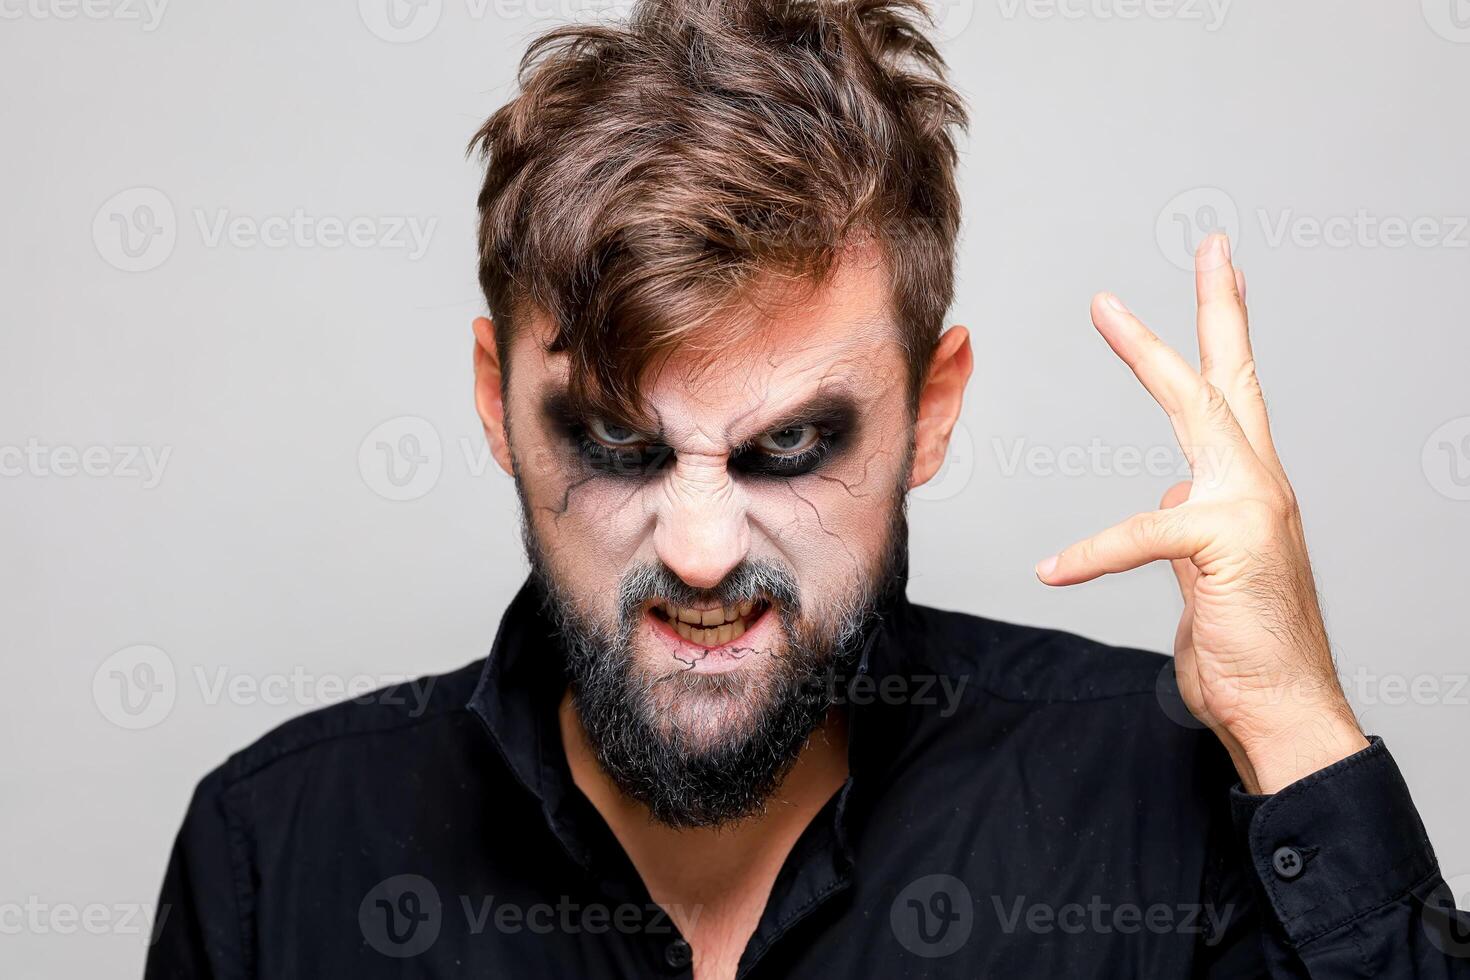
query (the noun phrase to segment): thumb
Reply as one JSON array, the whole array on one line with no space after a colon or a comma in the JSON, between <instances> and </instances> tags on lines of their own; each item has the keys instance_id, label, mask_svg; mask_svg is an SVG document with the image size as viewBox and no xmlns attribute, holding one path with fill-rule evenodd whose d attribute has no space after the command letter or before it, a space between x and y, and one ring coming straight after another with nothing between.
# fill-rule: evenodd
<instances>
[{"instance_id":1,"label":"thumb","mask_svg":"<svg viewBox=\"0 0 1470 980\"><path fill-rule=\"evenodd\" d=\"M1198 568L1189 559L1174 559L1171 563L1184 602L1187 606L1193 594L1195 583L1199 574ZM1171 486L1161 498L1160 509L1170 509L1178 506L1188 500L1192 485L1191 481L1184 481Z\"/></svg>"}]
</instances>

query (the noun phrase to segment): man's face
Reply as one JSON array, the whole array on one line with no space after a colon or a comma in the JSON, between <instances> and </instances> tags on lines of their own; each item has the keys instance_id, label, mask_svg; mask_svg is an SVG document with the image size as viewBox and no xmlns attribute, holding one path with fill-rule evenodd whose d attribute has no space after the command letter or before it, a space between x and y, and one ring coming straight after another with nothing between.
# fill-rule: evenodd
<instances>
[{"instance_id":1,"label":"man's face","mask_svg":"<svg viewBox=\"0 0 1470 980\"><path fill-rule=\"evenodd\" d=\"M908 481L912 430L904 361L889 313L887 275L870 261L840 265L826 285L793 301L758 302L735 316L754 317L755 334L731 349L679 351L648 380L643 393L653 425L641 427L622 419L580 417L567 408L565 356L545 353L552 325L529 319L513 341L505 412L531 556L569 641L574 695L594 748L614 779L672 823L721 822L757 808L827 708L820 676L855 636L876 594L891 581L903 534L902 495ZM712 784L698 801L670 799L658 782L698 783L701 767ZM719 343L717 328L692 339L691 347Z\"/></svg>"}]
</instances>

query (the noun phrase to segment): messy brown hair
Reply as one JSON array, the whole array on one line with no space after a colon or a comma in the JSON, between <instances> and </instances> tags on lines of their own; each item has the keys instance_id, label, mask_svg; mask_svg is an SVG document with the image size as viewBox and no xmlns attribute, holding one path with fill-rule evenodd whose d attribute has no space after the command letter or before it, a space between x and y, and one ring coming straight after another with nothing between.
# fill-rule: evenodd
<instances>
[{"instance_id":1,"label":"messy brown hair","mask_svg":"<svg viewBox=\"0 0 1470 980\"><path fill-rule=\"evenodd\" d=\"M520 66L518 95L489 118L470 143L487 161L480 198L479 277L493 319L503 367L514 327L530 310L548 314L557 331L549 350L569 355L573 397L630 421L644 418L638 386L645 372L772 277L816 285L854 246L877 245L891 282L891 312L907 360L912 408L952 297L954 245L959 221L953 131L966 123L961 101L946 82L944 62L922 29L928 18L921 0L639 0L626 23L555 28L532 43ZM713 338L712 350L727 349L741 338L724 333Z\"/></svg>"}]
</instances>

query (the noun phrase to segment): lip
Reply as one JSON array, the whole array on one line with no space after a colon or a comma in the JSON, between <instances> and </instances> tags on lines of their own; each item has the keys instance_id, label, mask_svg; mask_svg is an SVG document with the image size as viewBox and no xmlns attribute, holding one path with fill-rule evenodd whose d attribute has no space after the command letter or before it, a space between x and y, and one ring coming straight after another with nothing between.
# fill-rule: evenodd
<instances>
[{"instance_id":1,"label":"lip","mask_svg":"<svg viewBox=\"0 0 1470 980\"><path fill-rule=\"evenodd\" d=\"M760 615L750 622L743 636L714 646L694 642L681 637L667 621L654 614L650 608L645 608L643 615L655 643L669 656L677 660L691 671L706 673L720 673L736 670L751 655L770 648L775 638L776 622L773 606L767 603Z\"/></svg>"}]
</instances>

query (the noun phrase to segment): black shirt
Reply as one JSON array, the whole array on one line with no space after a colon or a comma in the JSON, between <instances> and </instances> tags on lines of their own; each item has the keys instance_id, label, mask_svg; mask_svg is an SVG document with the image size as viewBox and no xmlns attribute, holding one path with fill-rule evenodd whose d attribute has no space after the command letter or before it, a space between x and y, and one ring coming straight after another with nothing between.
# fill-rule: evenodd
<instances>
[{"instance_id":1,"label":"black shirt","mask_svg":"<svg viewBox=\"0 0 1470 980\"><path fill-rule=\"evenodd\" d=\"M741 977L1470 977L1470 928L1455 912L1403 780L1382 741L1267 798L1244 795L1218 741L1182 712L1166 657L899 601L868 636L858 664L833 687L849 714L850 778L806 829L786 860L739 966ZM510 604L489 657L461 670L310 713L280 727L206 777L196 790L166 874L148 977L370 978L391 976L690 977L690 948L646 890L606 824L571 781L554 714L565 685L557 640L529 584Z\"/></svg>"}]
</instances>

